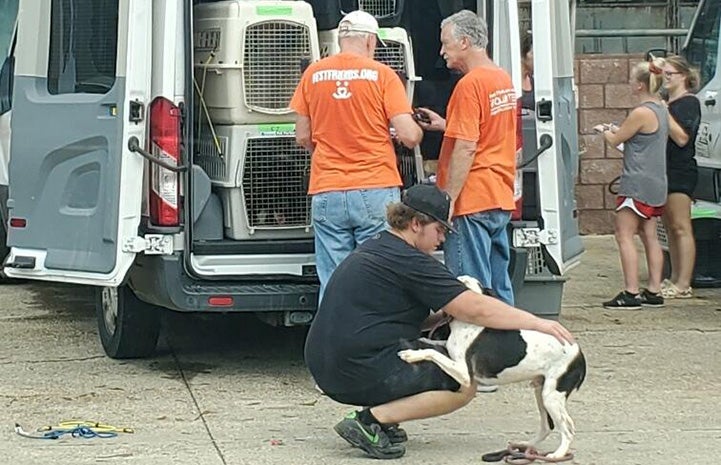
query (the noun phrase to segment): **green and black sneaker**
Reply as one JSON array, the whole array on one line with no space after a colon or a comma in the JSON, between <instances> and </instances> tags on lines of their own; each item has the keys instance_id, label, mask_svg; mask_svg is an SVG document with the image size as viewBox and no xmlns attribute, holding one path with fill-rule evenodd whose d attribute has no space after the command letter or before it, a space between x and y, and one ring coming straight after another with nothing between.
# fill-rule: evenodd
<instances>
[{"instance_id":1,"label":"green and black sneaker","mask_svg":"<svg viewBox=\"0 0 721 465\"><path fill-rule=\"evenodd\" d=\"M402 443L392 444L387 434L379 424L375 423L368 425L361 422L358 417L358 412L355 411L350 413L334 427L335 431L344 439L353 446L361 449L370 456L377 459L393 459L402 457L405 453L405 447Z\"/></svg>"},{"instance_id":2,"label":"green and black sneaker","mask_svg":"<svg viewBox=\"0 0 721 465\"><path fill-rule=\"evenodd\" d=\"M393 444L399 444L407 441L408 437L406 431L400 427L398 423L391 424L382 424L381 427L388 437L390 442Z\"/></svg>"}]
</instances>

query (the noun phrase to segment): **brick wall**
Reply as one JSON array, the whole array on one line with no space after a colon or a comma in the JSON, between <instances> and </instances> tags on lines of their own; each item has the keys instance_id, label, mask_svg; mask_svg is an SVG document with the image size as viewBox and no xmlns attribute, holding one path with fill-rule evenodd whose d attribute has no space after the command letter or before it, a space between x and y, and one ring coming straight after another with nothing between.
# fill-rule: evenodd
<instances>
[{"instance_id":1,"label":"brick wall","mask_svg":"<svg viewBox=\"0 0 721 465\"><path fill-rule=\"evenodd\" d=\"M634 105L629 86L630 70L644 57L635 55L576 55L576 83L578 87L580 164L576 195L579 212L579 226L582 234L607 234L613 232L615 196L608 192L608 183L621 173L622 165L622 153L606 144L601 135L594 133L593 128L596 124L613 122L620 124Z\"/></svg>"}]
</instances>

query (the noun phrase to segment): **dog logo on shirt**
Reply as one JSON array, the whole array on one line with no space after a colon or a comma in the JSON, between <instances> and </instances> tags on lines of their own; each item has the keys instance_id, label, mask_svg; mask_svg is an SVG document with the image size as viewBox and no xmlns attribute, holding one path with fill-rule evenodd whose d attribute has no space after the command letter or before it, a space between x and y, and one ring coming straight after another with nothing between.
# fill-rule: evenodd
<instances>
[{"instance_id":1,"label":"dog logo on shirt","mask_svg":"<svg viewBox=\"0 0 721 465\"><path fill-rule=\"evenodd\" d=\"M337 87L336 91L332 95L334 99L342 100L350 98L352 95L348 88L349 82L344 80L341 84L341 81L336 81L336 85Z\"/></svg>"}]
</instances>

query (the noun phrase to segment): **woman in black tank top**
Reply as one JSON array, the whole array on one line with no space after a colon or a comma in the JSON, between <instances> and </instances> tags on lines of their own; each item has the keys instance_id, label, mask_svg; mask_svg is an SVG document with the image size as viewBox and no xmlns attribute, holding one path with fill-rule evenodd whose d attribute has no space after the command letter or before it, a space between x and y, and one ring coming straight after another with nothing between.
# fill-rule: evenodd
<instances>
[{"instance_id":1,"label":"woman in black tank top","mask_svg":"<svg viewBox=\"0 0 721 465\"><path fill-rule=\"evenodd\" d=\"M691 219L691 205L697 181L698 172L695 158L695 141L700 122L701 110L699 101L691 92L697 89L699 82L699 75L682 56L667 57L664 67L664 88L668 91L669 99L668 103L670 128L666 154L667 160L668 197L663 219L667 233L671 266L671 278L663 282L662 291L665 298L692 298L691 282L696 254Z\"/></svg>"}]
</instances>

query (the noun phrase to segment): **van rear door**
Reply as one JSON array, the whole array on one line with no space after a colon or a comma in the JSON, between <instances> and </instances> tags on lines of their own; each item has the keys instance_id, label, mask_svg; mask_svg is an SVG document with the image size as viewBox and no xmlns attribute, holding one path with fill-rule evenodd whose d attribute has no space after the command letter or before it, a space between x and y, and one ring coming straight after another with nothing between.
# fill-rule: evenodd
<instances>
[{"instance_id":1,"label":"van rear door","mask_svg":"<svg viewBox=\"0 0 721 465\"><path fill-rule=\"evenodd\" d=\"M537 236L541 243L546 263L554 274L564 274L568 268L578 262L584 249L578 228L575 195L575 185L578 169L577 109L575 99L573 74L574 64L573 34L571 30L573 2L551 0L541 1L532 2L532 23L536 112L537 145L539 149L551 144L537 160L540 212L540 230Z\"/></svg>"},{"instance_id":2,"label":"van rear door","mask_svg":"<svg viewBox=\"0 0 721 465\"><path fill-rule=\"evenodd\" d=\"M152 2L145 0L22 0L20 6L13 103L10 175L8 245L13 248L6 262L6 274L12 277L112 286L120 284L133 261L141 210L143 169L143 158L127 149L129 141L136 137L144 147L145 135L145 105L149 102L152 17Z\"/></svg>"},{"instance_id":3,"label":"van rear door","mask_svg":"<svg viewBox=\"0 0 721 465\"><path fill-rule=\"evenodd\" d=\"M721 168L721 74L718 70L721 66L721 48L718 44L721 40L721 3L710 1L701 1L699 5L693 20L691 28L682 52L691 64L699 68L701 79L701 90L697 93L701 103L702 118L696 142L696 150L697 160L700 166L717 169Z\"/></svg>"}]
</instances>

